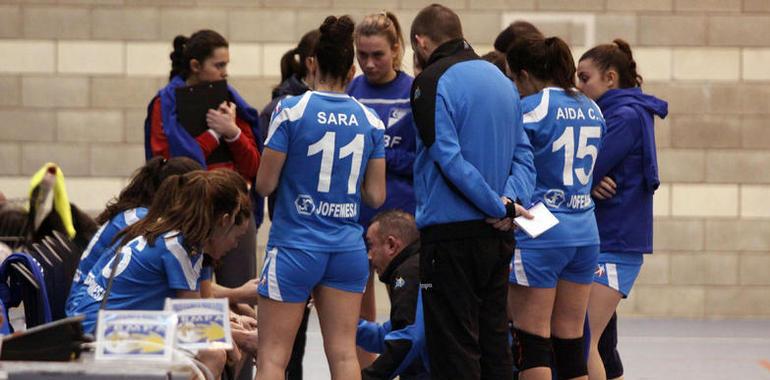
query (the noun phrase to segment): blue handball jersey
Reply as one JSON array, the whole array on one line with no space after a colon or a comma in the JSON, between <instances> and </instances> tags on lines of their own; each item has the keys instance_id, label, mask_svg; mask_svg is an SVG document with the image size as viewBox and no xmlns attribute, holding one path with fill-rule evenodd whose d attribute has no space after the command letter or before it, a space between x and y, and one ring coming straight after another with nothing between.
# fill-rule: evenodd
<instances>
[{"instance_id":1,"label":"blue handball jersey","mask_svg":"<svg viewBox=\"0 0 770 380\"><path fill-rule=\"evenodd\" d=\"M80 262L73 278L69 296L65 307L68 315L74 308L82 294L81 290L84 285L85 276L108 248L110 248L116 235L124 229L142 219L147 214L148 210L143 207L136 208L127 210L119 214L103 225L100 228L92 238L88 245L81 255Z\"/></svg>"},{"instance_id":2,"label":"blue handball jersey","mask_svg":"<svg viewBox=\"0 0 770 380\"><path fill-rule=\"evenodd\" d=\"M386 184L387 190L385 203L378 209L372 209L363 204L359 221L363 226L367 226L371 220L380 210L399 209L411 214L415 213L416 203L413 186L413 168L416 151L416 131L413 121L410 102L410 94L413 78L404 72L397 71L396 78L387 84L370 84L364 74L353 79L347 89L347 93L371 109L378 115L385 125L385 143L386 171L387 179Z\"/></svg>"},{"instance_id":3,"label":"blue handball jersey","mask_svg":"<svg viewBox=\"0 0 770 380\"><path fill-rule=\"evenodd\" d=\"M122 255L117 267L106 308L112 310L163 310L165 299L176 297L177 291L198 291L202 273L203 253L191 254L185 245L182 236L177 231L171 231L160 236L155 240L154 245L149 245L143 237L137 237L119 248ZM99 308L106 291L107 284L116 255L104 255L93 267L85 279L84 295L72 315L85 315L83 326L86 332L93 332Z\"/></svg>"},{"instance_id":4,"label":"blue handball jersey","mask_svg":"<svg viewBox=\"0 0 770 380\"><path fill-rule=\"evenodd\" d=\"M276 193L276 203L269 239L269 245L286 247L327 251L343 251L361 249L365 247L362 236L363 228L358 224L361 202L360 187L370 159L384 158L384 126L377 114L346 94L309 91L302 95L285 99L279 102L273 114L265 146L273 150L285 153L286 157Z\"/></svg>"},{"instance_id":5,"label":"blue handball jersey","mask_svg":"<svg viewBox=\"0 0 770 380\"><path fill-rule=\"evenodd\" d=\"M594 204L591 198L592 173L600 148L602 137L607 127L599 108L593 101L581 94L570 96L561 88L548 87L538 93L525 97L522 101L524 116L524 129L532 145L537 176L531 203L543 202L561 223L533 240L520 230L516 234L518 247L539 248L595 245L600 243L594 212Z\"/></svg>"}]
</instances>

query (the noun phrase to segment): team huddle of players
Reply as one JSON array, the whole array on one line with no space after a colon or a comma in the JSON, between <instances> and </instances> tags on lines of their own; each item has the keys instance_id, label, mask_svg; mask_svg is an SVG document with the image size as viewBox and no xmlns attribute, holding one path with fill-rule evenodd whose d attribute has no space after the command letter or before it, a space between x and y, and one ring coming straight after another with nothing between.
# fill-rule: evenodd
<instances>
[{"instance_id":1,"label":"team huddle of players","mask_svg":"<svg viewBox=\"0 0 770 380\"><path fill-rule=\"evenodd\" d=\"M208 130L192 137L176 119L176 88L227 79L228 41L209 29L175 39L169 83L151 101L145 126L148 161L97 220L103 224L83 254L67 305L67 315L85 315L85 331L94 331L98 309L160 310L170 298L228 297L233 304L234 351L200 351L199 358L216 374L251 376L255 356L258 379L300 378L309 299L317 310L332 379L380 378L501 379L517 376L521 379L602 379L623 377L617 354L599 355L599 341L621 298L628 295L646 254L652 252L652 196L658 184L652 116L666 116L667 103L641 92L642 81L628 45L620 40L590 48L576 63L567 44L557 37L544 37L533 25L519 20L500 33L493 51L481 58L463 38L459 17L451 9L435 4L420 10L409 30L415 78L402 71L405 44L399 20L390 12L369 15L356 25L348 16L326 18L318 29L309 32L281 60L282 80L261 116L230 86L229 100L206 114ZM377 364L355 352L360 316L374 321L370 261L364 236L374 215L397 208L420 232L422 247L418 280L400 279L394 287L418 287L404 324L381 326ZM513 216L533 217L526 210L542 202L560 223L535 239L512 226ZM261 222L265 197L272 222L262 271L258 278L253 260L255 229ZM395 267L405 261L396 251L386 262ZM355 76L355 59L364 75ZM399 340L411 342L396 348Z\"/></svg>"}]
</instances>

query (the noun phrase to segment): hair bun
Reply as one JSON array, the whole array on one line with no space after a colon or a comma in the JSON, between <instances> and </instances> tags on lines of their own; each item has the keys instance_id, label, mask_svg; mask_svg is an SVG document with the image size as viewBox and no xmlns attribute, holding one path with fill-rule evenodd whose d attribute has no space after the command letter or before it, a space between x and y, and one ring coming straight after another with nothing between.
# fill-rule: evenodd
<instances>
[{"instance_id":1,"label":"hair bun","mask_svg":"<svg viewBox=\"0 0 770 380\"><path fill-rule=\"evenodd\" d=\"M320 27L321 39L334 43L344 43L352 40L354 28L354 23L349 16L342 16L338 18L334 16L328 16Z\"/></svg>"},{"instance_id":2,"label":"hair bun","mask_svg":"<svg viewBox=\"0 0 770 380\"><path fill-rule=\"evenodd\" d=\"M633 60L633 57L632 52L630 46L627 42L622 39L617 39L613 40L613 43L617 46L620 51L627 55L630 60Z\"/></svg>"},{"instance_id":3,"label":"hair bun","mask_svg":"<svg viewBox=\"0 0 770 380\"><path fill-rule=\"evenodd\" d=\"M189 38L185 36L181 35L179 35L175 37L173 41L173 45L174 51L177 51L182 52L184 49L186 43L188 42Z\"/></svg>"},{"instance_id":4,"label":"hair bun","mask_svg":"<svg viewBox=\"0 0 770 380\"><path fill-rule=\"evenodd\" d=\"M173 43L173 50L169 56L172 62L172 69L181 69L183 64L184 50L185 46L190 39L182 35L179 35L174 38Z\"/></svg>"}]
</instances>

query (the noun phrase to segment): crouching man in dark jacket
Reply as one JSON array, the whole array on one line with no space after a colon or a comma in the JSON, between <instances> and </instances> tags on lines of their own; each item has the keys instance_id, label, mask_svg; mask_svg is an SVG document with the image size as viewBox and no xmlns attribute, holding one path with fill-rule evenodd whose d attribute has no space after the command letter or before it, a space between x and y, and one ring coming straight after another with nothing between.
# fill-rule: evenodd
<instances>
[{"instance_id":1,"label":"crouching man in dark jacket","mask_svg":"<svg viewBox=\"0 0 770 380\"><path fill-rule=\"evenodd\" d=\"M419 285L420 281L419 270L419 233L412 215L399 210L389 210L379 214L372 219L366 235L371 263L382 282L386 284L391 305L390 320L382 324L360 320L357 333L357 344L365 350L381 354L372 365L362 370L362 379L391 379L399 375L401 380L428 379L424 329Z\"/></svg>"}]
</instances>

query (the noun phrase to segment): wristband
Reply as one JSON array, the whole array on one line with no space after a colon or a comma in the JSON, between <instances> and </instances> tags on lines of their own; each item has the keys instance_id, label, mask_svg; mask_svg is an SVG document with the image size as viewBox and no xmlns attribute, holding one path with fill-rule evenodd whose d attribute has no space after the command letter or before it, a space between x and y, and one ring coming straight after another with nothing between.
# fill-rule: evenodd
<instances>
[{"instance_id":1,"label":"wristband","mask_svg":"<svg viewBox=\"0 0 770 380\"><path fill-rule=\"evenodd\" d=\"M517 212L515 207L517 203L511 202L505 205L506 213L506 217L510 218L514 218L517 216Z\"/></svg>"}]
</instances>

